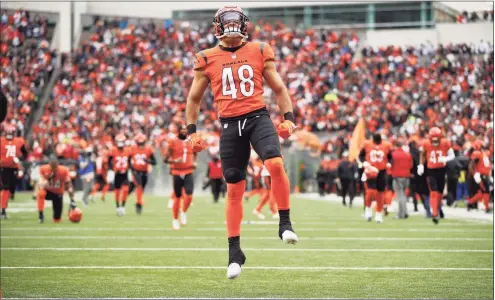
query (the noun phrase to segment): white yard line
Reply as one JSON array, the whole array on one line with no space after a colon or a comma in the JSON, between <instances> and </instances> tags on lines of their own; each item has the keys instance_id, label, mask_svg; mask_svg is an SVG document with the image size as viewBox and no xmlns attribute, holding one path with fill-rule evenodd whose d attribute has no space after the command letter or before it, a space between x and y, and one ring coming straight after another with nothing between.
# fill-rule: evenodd
<instances>
[{"instance_id":1,"label":"white yard line","mask_svg":"<svg viewBox=\"0 0 495 300\"><path fill-rule=\"evenodd\" d=\"M314 228L310 227L308 228L296 228L296 231L303 232L420 232L424 233L435 232L450 232L467 233L480 232L493 233L493 229L466 229L444 228L430 227L429 229L425 228L344 228ZM123 227L114 228L110 227L75 227L71 228L63 227L23 227L1 228L2 232L9 231L63 231L67 230L74 231L174 231L170 228L161 228ZM187 231L195 231L204 232L213 231L226 231L226 227L208 227L204 228L188 228ZM265 232L268 228L243 228L242 231L253 232Z\"/></svg>"},{"instance_id":2,"label":"white yard line","mask_svg":"<svg viewBox=\"0 0 495 300\"><path fill-rule=\"evenodd\" d=\"M320 271L332 271L330 270L339 271L489 271L493 272L493 268L465 268L433 267L306 267L302 266L298 267L274 266L243 266L243 269L264 270L296 271L297 270ZM69 269L67 270L76 269L154 269L159 270L163 269L165 270L170 269L174 270L187 269L196 269L225 270L226 266L10 266L12 267L2 266L1 270L30 269L58 269L62 270Z\"/></svg>"},{"instance_id":3,"label":"white yard line","mask_svg":"<svg viewBox=\"0 0 495 300\"><path fill-rule=\"evenodd\" d=\"M169 299L173 300L200 299L211 300L215 299L216 300L220 299L229 300L246 300L251 299L255 300L266 299L300 299L302 298L283 298L279 297L275 298L266 298L268 297L260 298L203 298L205 297L197 298L193 297L181 298L174 298L160 297L158 298L64 298L64 300L79 300L83 299L88 300L150 300ZM358 299L381 300L389 300L402 299L400 298L359 298L354 297L350 298L331 298L329 299L338 300ZM58 300L62 299L62 298L2 298L5 299L9 299L16 300L27 299L50 300ZM304 298L302 299L314 300L328 299L330 298ZM426 300L440 300L443 298L420 298Z\"/></svg>"},{"instance_id":4,"label":"white yard line","mask_svg":"<svg viewBox=\"0 0 495 300\"><path fill-rule=\"evenodd\" d=\"M418 252L425 253L429 252L444 253L493 253L493 250L485 249L480 250L474 249L386 249L361 249L363 248L345 249L309 248L243 248L244 251L280 252L361 252ZM208 251L223 252L228 251L228 248L182 248L178 247L168 248L136 248L114 247L104 247L100 248L86 247L70 247L66 248L44 247L35 248L29 247L1 247L0 251L183 251Z\"/></svg>"},{"instance_id":5,"label":"white yard line","mask_svg":"<svg viewBox=\"0 0 495 300\"><path fill-rule=\"evenodd\" d=\"M10 235L1 235L1 239L11 239L15 240L30 239L34 239L49 240L53 239L58 240L85 240L89 239L100 240L114 239L121 240L225 240L227 237L213 236L101 236L67 235L59 235L55 236L47 235L28 236ZM324 241L328 240L357 241L461 241L492 241L494 238L482 238L460 237L381 237L302 237L298 239L302 241L311 240L317 241L320 240ZM279 237L242 237L242 240L279 240Z\"/></svg>"}]
</instances>

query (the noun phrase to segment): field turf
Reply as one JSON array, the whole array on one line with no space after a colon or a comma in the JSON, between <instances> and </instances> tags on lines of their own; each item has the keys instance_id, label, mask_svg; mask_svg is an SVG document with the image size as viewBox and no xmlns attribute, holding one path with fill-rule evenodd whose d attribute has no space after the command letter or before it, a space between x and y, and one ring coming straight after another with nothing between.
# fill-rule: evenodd
<instances>
[{"instance_id":1,"label":"field turf","mask_svg":"<svg viewBox=\"0 0 495 300\"><path fill-rule=\"evenodd\" d=\"M8 220L1 220L1 289L3 298L83 298L116 297L145 298L153 297L266 298L420 298L493 299L493 225L451 219L444 220L437 226L418 215L405 220L398 220L387 217L384 224L367 223L361 217L362 207L347 208L335 203L309 200L300 195L292 199L292 218L301 242L295 246L282 244L277 235L278 224L270 218L266 207L267 220L260 222L251 212L258 199L253 197L245 206L241 243L247 258L241 277L233 281L226 280L227 246L223 204L212 204L209 196L196 196L190 209L188 226L175 233L171 228L171 213L167 207L167 197L145 196L146 202L142 216L136 216L134 209L134 194L127 203L127 216L116 217L111 194L105 202L98 201L83 209L83 221L77 225L68 222L65 211L62 224L51 223L51 207L45 210L46 224L37 224L36 203L26 194L18 194L15 201L10 203L11 212Z\"/></svg>"}]
</instances>

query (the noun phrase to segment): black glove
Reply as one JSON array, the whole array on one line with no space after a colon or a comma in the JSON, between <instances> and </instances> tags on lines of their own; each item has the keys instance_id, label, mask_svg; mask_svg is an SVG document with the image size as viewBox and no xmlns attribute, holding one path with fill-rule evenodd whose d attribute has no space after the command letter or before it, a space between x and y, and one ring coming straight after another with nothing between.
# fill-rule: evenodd
<instances>
[{"instance_id":1,"label":"black glove","mask_svg":"<svg viewBox=\"0 0 495 300\"><path fill-rule=\"evenodd\" d=\"M70 200L69 211L75 209L77 206L75 201L72 197Z\"/></svg>"}]
</instances>

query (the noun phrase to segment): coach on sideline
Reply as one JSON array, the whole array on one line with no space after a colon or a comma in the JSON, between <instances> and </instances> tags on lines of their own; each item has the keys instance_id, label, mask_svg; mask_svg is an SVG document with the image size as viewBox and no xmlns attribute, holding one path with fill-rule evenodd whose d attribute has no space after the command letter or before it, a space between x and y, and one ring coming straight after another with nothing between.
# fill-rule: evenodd
<instances>
[{"instance_id":1,"label":"coach on sideline","mask_svg":"<svg viewBox=\"0 0 495 300\"><path fill-rule=\"evenodd\" d=\"M399 205L398 216L396 216L400 219L408 218L407 209L407 198L405 194L405 190L409 185L409 179L411 175L411 171L413 164L412 156L409 152L408 147L398 140L396 143L396 149L392 153L392 163L391 172L393 179L393 186L396 193Z\"/></svg>"}]
</instances>

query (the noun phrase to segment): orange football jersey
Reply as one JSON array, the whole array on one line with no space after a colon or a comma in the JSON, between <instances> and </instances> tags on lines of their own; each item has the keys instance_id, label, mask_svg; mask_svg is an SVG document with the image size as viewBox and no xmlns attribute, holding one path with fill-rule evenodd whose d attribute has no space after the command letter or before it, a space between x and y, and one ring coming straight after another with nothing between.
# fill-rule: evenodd
<instances>
[{"instance_id":1,"label":"orange football jersey","mask_svg":"<svg viewBox=\"0 0 495 300\"><path fill-rule=\"evenodd\" d=\"M471 156L471 160L475 162L474 171L486 176L490 175L491 167L491 165L489 157L487 153L483 151L482 151L477 150L473 152Z\"/></svg>"},{"instance_id":2,"label":"orange football jersey","mask_svg":"<svg viewBox=\"0 0 495 300\"><path fill-rule=\"evenodd\" d=\"M7 168L18 168L19 166L14 161L14 157L20 158L22 155L22 148L25 144L24 138L18 137L11 140L6 139L5 137L0 137L0 167Z\"/></svg>"},{"instance_id":3,"label":"orange football jersey","mask_svg":"<svg viewBox=\"0 0 495 300\"><path fill-rule=\"evenodd\" d=\"M181 158L183 161L176 163L170 163L171 175L186 175L192 173L194 170L194 155L192 150L192 146L187 141L178 139L174 139L169 142L169 151L171 160L175 160Z\"/></svg>"},{"instance_id":4,"label":"orange football jersey","mask_svg":"<svg viewBox=\"0 0 495 300\"><path fill-rule=\"evenodd\" d=\"M46 190L59 195L63 194L65 190L65 183L72 181L69 175L69 171L67 167L59 165L55 174L52 174L52 170L50 165L44 165L40 167L40 173L41 177L48 181L48 185L45 188Z\"/></svg>"},{"instance_id":5,"label":"orange football jersey","mask_svg":"<svg viewBox=\"0 0 495 300\"><path fill-rule=\"evenodd\" d=\"M366 154L365 160L380 171L385 170L387 166L388 160L388 156L391 151L392 147L389 142L383 141L378 145L369 140L364 143L363 148Z\"/></svg>"},{"instance_id":6,"label":"orange football jersey","mask_svg":"<svg viewBox=\"0 0 495 300\"><path fill-rule=\"evenodd\" d=\"M445 167L447 163L439 162L438 158L443 156L447 156L448 151L451 147L451 143L446 138L442 138L439 145L435 147L432 145L430 140L425 141L422 146L423 150L426 154L427 166L430 169L436 169Z\"/></svg>"},{"instance_id":7,"label":"orange football jersey","mask_svg":"<svg viewBox=\"0 0 495 300\"><path fill-rule=\"evenodd\" d=\"M127 148L125 148L121 150L116 147L111 150L109 157L112 157L112 162L113 170L117 173L125 173L128 171L129 167L129 162L130 154Z\"/></svg>"},{"instance_id":8,"label":"orange football jersey","mask_svg":"<svg viewBox=\"0 0 495 300\"><path fill-rule=\"evenodd\" d=\"M194 66L194 70L203 69L210 82L215 101L218 107L218 113L220 117L233 117L242 115L265 107L263 95L263 78L264 62L274 60L274 53L269 44L257 42L246 42L240 48L233 52L227 51L218 46L200 52L196 54Z\"/></svg>"},{"instance_id":9,"label":"orange football jersey","mask_svg":"<svg viewBox=\"0 0 495 300\"><path fill-rule=\"evenodd\" d=\"M154 152L152 148L149 146L141 147L135 146L130 150L131 156L131 168L134 170L142 172L146 172L148 169L149 165L148 161Z\"/></svg>"}]
</instances>

